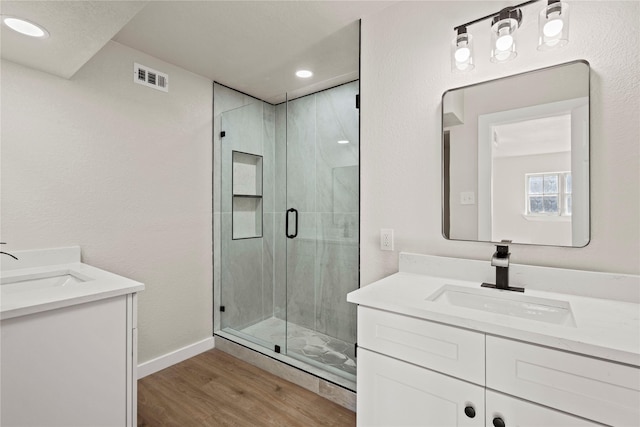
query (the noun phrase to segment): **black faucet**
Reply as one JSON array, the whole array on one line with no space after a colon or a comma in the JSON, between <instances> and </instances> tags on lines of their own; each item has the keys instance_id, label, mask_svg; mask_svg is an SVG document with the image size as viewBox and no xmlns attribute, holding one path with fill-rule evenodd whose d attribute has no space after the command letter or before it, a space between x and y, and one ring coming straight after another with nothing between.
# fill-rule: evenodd
<instances>
[{"instance_id":1,"label":"black faucet","mask_svg":"<svg viewBox=\"0 0 640 427\"><path fill-rule=\"evenodd\" d=\"M0 254L3 254L11 257L15 259L16 260L17 260L19 259L15 256L7 252L0 251ZM0 244L7 244L4 242L0 242Z\"/></svg>"},{"instance_id":2,"label":"black faucet","mask_svg":"<svg viewBox=\"0 0 640 427\"><path fill-rule=\"evenodd\" d=\"M518 287L513 287L509 286L509 257L510 255L508 245L497 245L497 250L493 255L491 259L491 265L496 267L496 284L482 283L482 287L492 288L496 289L520 292L524 292L524 288ZM510 243L512 241L504 240L500 243Z\"/></svg>"}]
</instances>

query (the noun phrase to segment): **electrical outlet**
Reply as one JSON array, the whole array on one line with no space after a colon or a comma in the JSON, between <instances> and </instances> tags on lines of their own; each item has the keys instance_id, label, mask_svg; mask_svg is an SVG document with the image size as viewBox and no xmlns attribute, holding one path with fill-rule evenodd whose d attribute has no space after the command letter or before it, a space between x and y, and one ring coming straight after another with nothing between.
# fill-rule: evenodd
<instances>
[{"instance_id":1,"label":"electrical outlet","mask_svg":"<svg viewBox=\"0 0 640 427\"><path fill-rule=\"evenodd\" d=\"M380 229L380 250L393 251L394 249L394 233L393 229Z\"/></svg>"},{"instance_id":2,"label":"electrical outlet","mask_svg":"<svg viewBox=\"0 0 640 427\"><path fill-rule=\"evenodd\" d=\"M472 190L467 192L461 192L460 195L460 204L463 205L471 205L475 204L475 194Z\"/></svg>"}]
</instances>

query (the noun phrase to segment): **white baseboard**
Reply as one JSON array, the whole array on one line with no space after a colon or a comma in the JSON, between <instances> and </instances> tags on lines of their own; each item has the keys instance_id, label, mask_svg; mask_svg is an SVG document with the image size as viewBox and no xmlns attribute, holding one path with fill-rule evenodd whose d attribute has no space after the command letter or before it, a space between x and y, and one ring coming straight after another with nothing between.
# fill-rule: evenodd
<instances>
[{"instance_id":1,"label":"white baseboard","mask_svg":"<svg viewBox=\"0 0 640 427\"><path fill-rule=\"evenodd\" d=\"M137 378L140 379L146 376L166 368L214 348L214 337L210 337L203 340L166 354L138 365L137 370Z\"/></svg>"}]
</instances>

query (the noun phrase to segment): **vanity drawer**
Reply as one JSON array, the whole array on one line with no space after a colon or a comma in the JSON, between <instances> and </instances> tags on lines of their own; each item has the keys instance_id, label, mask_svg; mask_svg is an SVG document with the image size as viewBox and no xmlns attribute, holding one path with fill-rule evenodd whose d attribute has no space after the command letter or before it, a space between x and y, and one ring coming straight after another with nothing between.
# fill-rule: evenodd
<instances>
[{"instance_id":1,"label":"vanity drawer","mask_svg":"<svg viewBox=\"0 0 640 427\"><path fill-rule=\"evenodd\" d=\"M358 346L402 360L472 382L484 386L484 344L485 338L483 334L411 317L365 307L358 306Z\"/></svg>"},{"instance_id":2,"label":"vanity drawer","mask_svg":"<svg viewBox=\"0 0 640 427\"><path fill-rule=\"evenodd\" d=\"M500 391L602 423L618 426L640 426L640 369L589 357L496 337L486 336L486 387Z\"/></svg>"}]
</instances>

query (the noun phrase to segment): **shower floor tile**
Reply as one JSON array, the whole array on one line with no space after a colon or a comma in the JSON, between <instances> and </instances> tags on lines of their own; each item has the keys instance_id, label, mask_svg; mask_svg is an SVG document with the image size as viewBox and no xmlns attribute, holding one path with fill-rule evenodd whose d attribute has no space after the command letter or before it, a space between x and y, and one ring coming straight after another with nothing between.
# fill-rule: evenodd
<instances>
[{"instance_id":1,"label":"shower floor tile","mask_svg":"<svg viewBox=\"0 0 640 427\"><path fill-rule=\"evenodd\" d=\"M352 375L356 375L355 347L353 343L349 343L292 323L286 323L284 320L272 317L245 328L240 331L261 340L277 344L285 344L285 331L288 337L286 350L288 354L295 354L324 365L330 366Z\"/></svg>"}]
</instances>

